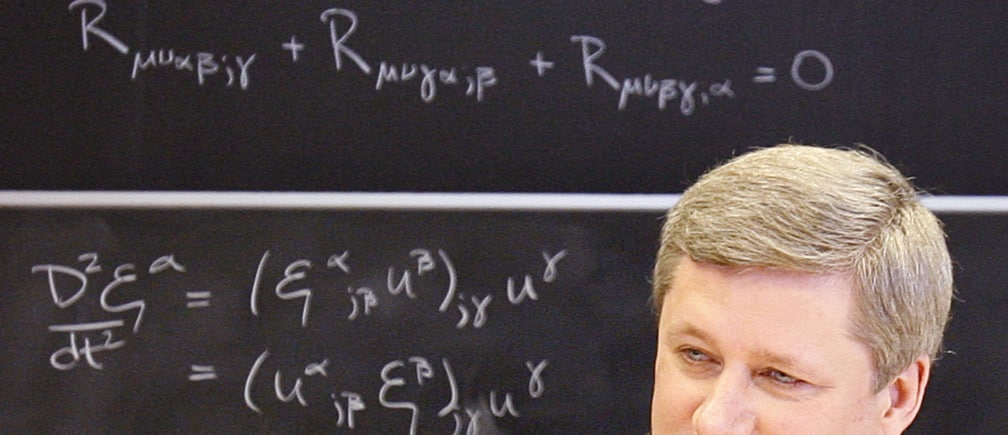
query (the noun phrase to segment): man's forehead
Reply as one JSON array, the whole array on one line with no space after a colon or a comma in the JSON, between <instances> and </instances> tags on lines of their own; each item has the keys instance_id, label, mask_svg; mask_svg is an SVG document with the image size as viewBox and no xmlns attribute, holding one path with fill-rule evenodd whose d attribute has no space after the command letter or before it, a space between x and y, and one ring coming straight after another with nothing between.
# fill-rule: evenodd
<instances>
[{"instance_id":1,"label":"man's forehead","mask_svg":"<svg viewBox=\"0 0 1008 435\"><path fill-rule=\"evenodd\" d=\"M721 335L728 337L744 334L737 328L750 328L763 334L755 336L755 340L802 343L809 339L850 339L854 308L851 280L845 274L826 275L748 267L744 268L715 265L684 260L671 288L664 296L660 322L663 334L679 334L712 340ZM774 358L783 360L789 353L776 351Z\"/></svg>"},{"instance_id":2,"label":"man's forehead","mask_svg":"<svg viewBox=\"0 0 1008 435\"><path fill-rule=\"evenodd\" d=\"M705 275L714 274L729 277L751 278L761 280L799 280L807 283L809 288L819 287L823 284L845 289L853 289L856 280L854 274L849 271L813 271L777 266L725 264L696 260L687 255L678 257L675 267L675 272L669 290L674 290L678 284L682 284L684 278L696 278L697 274L692 272L699 272Z\"/></svg>"}]
</instances>

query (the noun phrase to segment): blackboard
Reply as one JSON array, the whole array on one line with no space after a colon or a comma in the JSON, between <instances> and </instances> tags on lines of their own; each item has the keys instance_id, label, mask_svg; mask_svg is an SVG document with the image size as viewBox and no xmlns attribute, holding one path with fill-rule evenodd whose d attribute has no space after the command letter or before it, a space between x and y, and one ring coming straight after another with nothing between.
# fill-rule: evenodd
<instances>
[{"instance_id":1,"label":"blackboard","mask_svg":"<svg viewBox=\"0 0 1008 435\"><path fill-rule=\"evenodd\" d=\"M0 296L3 421L5 430L17 432L96 433L178 432L257 433L354 430L365 433L425 433L550 433L643 433L647 430L654 342L648 283L655 215L459 212L186 210L7 210L0 213L0 239L5 247L0 273L6 285Z\"/></svg>"},{"instance_id":2,"label":"blackboard","mask_svg":"<svg viewBox=\"0 0 1008 435\"><path fill-rule=\"evenodd\" d=\"M373 433L419 433L465 433L471 423L485 433L645 433L648 427L655 326L649 304L649 276L661 215L659 211L587 212L316 209L7 208L0 211L0 240L5 248L0 264L5 289L0 294L0 383L4 428L16 432L80 433L197 432L260 433L322 431ZM1005 433L1008 410L1008 353L1004 348L1008 259L998 254L1008 242L1008 218L1003 214L943 214L954 258L958 292L944 356L935 369L921 415L908 433ZM119 276L136 278L110 287L119 268ZM299 292L311 288L310 302Z\"/></svg>"},{"instance_id":3,"label":"blackboard","mask_svg":"<svg viewBox=\"0 0 1008 435\"><path fill-rule=\"evenodd\" d=\"M646 430L654 338L647 305L649 271L661 213L658 209L531 211L526 206L460 211L425 209L426 192L679 193L709 166L750 148L786 141L847 145L861 141L880 151L926 190L943 195L1008 195L1008 153L1001 144L1008 133L1005 3L688 0L669 2L430 2L238 2L69 0L61 2L7 1L0 7L5 53L0 59L0 200L29 191L164 191L156 205L33 206L30 202L0 209L4 291L0 292L3 425L13 431L160 432L350 430L350 408L356 406L355 432L407 432L411 412L381 406L382 369L405 385L388 387L389 401L422 403L417 430L448 433L472 420L468 410L503 432L642 433ZM914 433L1005 433L1008 357L1004 349L1006 210L1001 196L990 213L970 214L985 200L951 198L961 213L945 213L960 291L949 333L950 354L939 364ZM385 208L172 206L178 191L399 192L403 203ZM393 295L386 289L389 266L400 274L426 257L438 267L422 276L444 287L447 260L458 263L458 286L468 288L441 309L445 294ZM69 325L110 321L116 346L61 371L48 359L74 337L100 339L104 330L78 331ZM100 267L79 299L49 294L46 264L85 268L96 258ZM307 280L319 290L307 315L297 296L281 300L274 287L288 265L295 275L308 267ZM109 312L99 296L124 263L138 278L113 289L111 307L144 299L146 313L135 332L137 308ZM508 279L520 294L528 274L540 299L509 302ZM304 398L277 398L270 383L277 372L285 393L301 378ZM544 257L561 253L556 282L546 283ZM250 294L260 262L264 269L260 304L253 309ZM253 410L244 396L247 375L262 357L250 394ZM339 275L342 252L349 251L354 274ZM365 287L382 297L367 315ZM485 303L481 326L475 327L479 303Z\"/></svg>"},{"instance_id":4,"label":"blackboard","mask_svg":"<svg viewBox=\"0 0 1008 435\"><path fill-rule=\"evenodd\" d=\"M0 188L60 190L222 190L679 193L707 167L745 149L791 140L825 145L863 142L879 150L937 194L1008 194L1008 154L1002 145L1008 119L1005 2L914 1L840 2L827 0L797 1L685 0L626 4L600 1L554 2L392 2L339 1L249 2L70 0L41 2L7 1L0 13L5 28L0 133Z\"/></svg>"}]
</instances>

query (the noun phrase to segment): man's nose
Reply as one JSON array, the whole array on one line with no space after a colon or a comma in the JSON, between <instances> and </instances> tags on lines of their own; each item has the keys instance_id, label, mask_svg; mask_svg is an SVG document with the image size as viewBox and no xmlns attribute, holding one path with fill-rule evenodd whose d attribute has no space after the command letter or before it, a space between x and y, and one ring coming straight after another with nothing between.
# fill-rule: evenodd
<instances>
[{"instance_id":1,"label":"man's nose","mask_svg":"<svg viewBox=\"0 0 1008 435\"><path fill-rule=\"evenodd\" d=\"M755 432L756 417L750 395L752 383L748 375L726 373L722 372L709 391L705 399L694 412L692 421L696 434L750 434Z\"/></svg>"}]
</instances>

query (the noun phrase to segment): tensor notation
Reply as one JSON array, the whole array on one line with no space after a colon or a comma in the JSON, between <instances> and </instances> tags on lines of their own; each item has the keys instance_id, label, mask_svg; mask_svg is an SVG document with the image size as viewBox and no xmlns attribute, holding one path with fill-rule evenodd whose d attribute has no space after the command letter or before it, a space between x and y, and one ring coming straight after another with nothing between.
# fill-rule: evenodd
<instances>
[{"instance_id":1,"label":"tensor notation","mask_svg":"<svg viewBox=\"0 0 1008 435\"><path fill-rule=\"evenodd\" d=\"M498 76L500 69L492 65L460 66L438 66L423 61L370 59L354 47L353 39L363 37L362 20L352 9L330 8L321 12L319 18L331 49L333 65L337 74L360 73L374 78L374 91L379 92L391 86L415 86L420 99L428 104L441 95L453 95L479 102L487 101L496 86L507 78ZM80 14L80 32L83 50L88 51L94 40L101 40L123 55L132 57L129 76L132 81L160 70L172 71L192 79L199 86L219 86L247 91L253 85L256 69L265 62L282 62L285 56L293 66L298 63L307 46L294 35L276 45L280 51L272 53L288 55L267 58L254 51L232 54L169 48L132 49L101 22L109 10L105 0L75 0L70 3L69 10ZM654 107L663 111L671 107L684 115L691 115L700 107L735 98L740 91L731 77L692 79L648 72L622 77L612 72L617 69L605 62L606 43L603 38L594 35L580 34L570 36L572 50L579 53L584 86L591 89L596 81L601 81L616 94L615 107L621 111L628 107L631 99L653 100ZM800 89L813 92L825 89L835 78L834 68L828 56L817 50L802 50L794 55L787 68L789 80ZM532 77L545 78L558 63L539 49L526 60ZM755 66L751 82L758 85L776 83L780 75L776 66ZM713 5L721 2L706 1Z\"/></svg>"}]
</instances>

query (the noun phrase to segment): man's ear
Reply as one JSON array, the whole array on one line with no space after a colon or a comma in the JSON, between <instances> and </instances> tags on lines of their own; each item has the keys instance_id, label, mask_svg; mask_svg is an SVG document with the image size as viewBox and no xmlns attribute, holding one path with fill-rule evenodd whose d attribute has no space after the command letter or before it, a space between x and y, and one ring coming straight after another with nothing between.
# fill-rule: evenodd
<instances>
[{"instance_id":1,"label":"man's ear","mask_svg":"<svg viewBox=\"0 0 1008 435\"><path fill-rule=\"evenodd\" d=\"M924 394L929 378L932 363L930 357L922 355L913 362L891 382L887 388L890 399L890 405L883 417L883 423L886 428L885 433L897 434L901 433L912 423L919 411L923 400Z\"/></svg>"}]
</instances>

